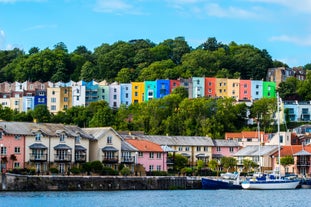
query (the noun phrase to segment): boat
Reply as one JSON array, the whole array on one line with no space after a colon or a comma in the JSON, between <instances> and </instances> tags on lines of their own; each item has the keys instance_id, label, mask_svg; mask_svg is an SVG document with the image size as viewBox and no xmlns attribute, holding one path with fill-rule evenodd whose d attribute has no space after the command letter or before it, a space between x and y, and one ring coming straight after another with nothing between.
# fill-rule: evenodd
<instances>
[{"instance_id":1,"label":"boat","mask_svg":"<svg viewBox=\"0 0 311 207\"><path fill-rule=\"evenodd\" d=\"M294 178L294 179L287 178L285 177L281 177L280 170L280 139L278 139L278 169L273 172L275 173L269 174L264 174L261 176L255 177L251 179L248 179L242 182L241 185L243 189L252 189L263 190L284 189L296 189L299 184L300 184L300 180ZM277 92L277 104L278 124L278 137L280 137L280 125L279 104L279 95Z\"/></svg>"},{"instance_id":2,"label":"boat","mask_svg":"<svg viewBox=\"0 0 311 207\"><path fill-rule=\"evenodd\" d=\"M235 172L236 173L227 173L221 174L220 178L215 178L217 179L203 177L201 180L202 182L202 189L216 190L219 189L242 189L239 177L240 177L239 173Z\"/></svg>"},{"instance_id":3,"label":"boat","mask_svg":"<svg viewBox=\"0 0 311 207\"><path fill-rule=\"evenodd\" d=\"M303 178L300 183L302 189L311 189L311 179Z\"/></svg>"}]
</instances>

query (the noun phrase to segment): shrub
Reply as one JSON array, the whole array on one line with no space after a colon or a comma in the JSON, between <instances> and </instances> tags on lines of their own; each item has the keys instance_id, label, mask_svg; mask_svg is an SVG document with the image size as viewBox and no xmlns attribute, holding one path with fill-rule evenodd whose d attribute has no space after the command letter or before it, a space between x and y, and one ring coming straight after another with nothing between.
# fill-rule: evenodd
<instances>
[{"instance_id":1,"label":"shrub","mask_svg":"<svg viewBox=\"0 0 311 207\"><path fill-rule=\"evenodd\" d=\"M91 162L91 167L93 172L96 173L101 173L103 168L103 164L99 161L98 160L96 161Z\"/></svg>"},{"instance_id":2,"label":"shrub","mask_svg":"<svg viewBox=\"0 0 311 207\"><path fill-rule=\"evenodd\" d=\"M75 175L77 175L81 173L81 170L80 169L76 167L72 167L70 170L71 173Z\"/></svg>"},{"instance_id":3,"label":"shrub","mask_svg":"<svg viewBox=\"0 0 311 207\"><path fill-rule=\"evenodd\" d=\"M127 167L123 167L120 172L122 174L120 175L126 176L131 174L131 170Z\"/></svg>"},{"instance_id":4,"label":"shrub","mask_svg":"<svg viewBox=\"0 0 311 207\"><path fill-rule=\"evenodd\" d=\"M109 167L103 167L101 174L102 175L118 175L118 171L115 170Z\"/></svg>"},{"instance_id":5,"label":"shrub","mask_svg":"<svg viewBox=\"0 0 311 207\"><path fill-rule=\"evenodd\" d=\"M51 169L50 167L50 172L53 174L58 174L59 172L60 171L56 168L52 167Z\"/></svg>"}]
</instances>

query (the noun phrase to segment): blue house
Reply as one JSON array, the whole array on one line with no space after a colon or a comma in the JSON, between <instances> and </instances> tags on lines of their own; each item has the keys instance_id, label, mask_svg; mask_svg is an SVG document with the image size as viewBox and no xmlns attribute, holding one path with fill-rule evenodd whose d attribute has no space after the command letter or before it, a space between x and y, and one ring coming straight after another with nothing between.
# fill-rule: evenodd
<instances>
[{"instance_id":1,"label":"blue house","mask_svg":"<svg viewBox=\"0 0 311 207\"><path fill-rule=\"evenodd\" d=\"M124 84L126 83L122 84L120 84L121 90L121 104L128 106L131 104L132 100L132 85L129 83Z\"/></svg>"},{"instance_id":2,"label":"blue house","mask_svg":"<svg viewBox=\"0 0 311 207\"><path fill-rule=\"evenodd\" d=\"M154 81L144 81L144 101L146 101L146 102L152 99L156 98L156 82Z\"/></svg>"},{"instance_id":3,"label":"blue house","mask_svg":"<svg viewBox=\"0 0 311 207\"><path fill-rule=\"evenodd\" d=\"M168 80L163 80L159 79L161 80L156 80L156 98L162 98L167 95L169 95L170 91L170 81Z\"/></svg>"},{"instance_id":4,"label":"blue house","mask_svg":"<svg viewBox=\"0 0 311 207\"><path fill-rule=\"evenodd\" d=\"M46 90L36 89L34 99L34 107L38 105L47 105L47 92Z\"/></svg>"}]
</instances>

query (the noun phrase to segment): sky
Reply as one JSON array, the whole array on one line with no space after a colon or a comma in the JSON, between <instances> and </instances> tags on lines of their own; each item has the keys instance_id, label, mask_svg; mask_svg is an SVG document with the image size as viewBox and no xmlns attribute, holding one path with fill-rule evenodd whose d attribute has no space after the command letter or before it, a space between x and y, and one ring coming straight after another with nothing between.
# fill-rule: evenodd
<instances>
[{"instance_id":1,"label":"sky","mask_svg":"<svg viewBox=\"0 0 311 207\"><path fill-rule=\"evenodd\" d=\"M273 59L284 62L290 67L303 66L311 62L311 0L0 0L0 50L9 50L17 47L28 53L30 48L37 47L41 49L49 48L53 49L57 43L63 42L71 53L79 46L84 46L91 51L105 43L112 44L118 41L129 41L135 39L147 39L157 44L169 39L174 39L178 37L184 37L190 47L195 48L206 41L210 37L214 37L220 42L227 44L233 41L238 44L249 44L261 50L266 49Z\"/></svg>"}]
</instances>

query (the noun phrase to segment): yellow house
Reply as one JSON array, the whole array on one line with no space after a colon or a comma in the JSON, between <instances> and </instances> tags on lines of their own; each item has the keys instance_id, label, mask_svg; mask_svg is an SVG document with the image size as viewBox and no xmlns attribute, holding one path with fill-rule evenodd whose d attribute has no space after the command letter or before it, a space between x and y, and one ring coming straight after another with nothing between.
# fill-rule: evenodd
<instances>
[{"instance_id":1,"label":"yellow house","mask_svg":"<svg viewBox=\"0 0 311 207\"><path fill-rule=\"evenodd\" d=\"M134 82L130 83L132 84L132 103L140 103L144 101L144 82Z\"/></svg>"},{"instance_id":2,"label":"yellow house","mask_svg":"<svg viewBox=\"0 0 311 207\"><path fill-rule=\"evenodd\" d=\"M227 88L227 78L216 78L216 96L219 97L228 97Z\"/></svg>"},{"instance_id":3,"label":"yellow house","mask_svg":"<svg viewBox=\"0 0 311 207\"><path fill-rule=\"evenodd\" d=\"M240 83L239 85L240 80L238 79L227 79L227 97L230 97L236 99L234 100L239 100L239 95Z\"/></svg>"},{"instance_id":4,"label":"yellow house","mask_svg":"<svg viewBox=\"0 0 311 207\"><path fill-rule=\"evenodd\" d=\"M47 106L50 112L52 113L56 113L63 110L68 109L72 107L72 88L70 87L50 87L52 88L47 88Z\"/></svg>"},{"instance_id":5,"label":"yellow house","mask_svg":"<svg viewBox=\"0 0 311 207\"><path fill-rule=\"evenodd\" d=\"M15 96L17 97L11 97L9 102L10 104L10 108L15 111L22 112L23 104L23 98L19 96Z\"/></svg>"}]
</instances>

